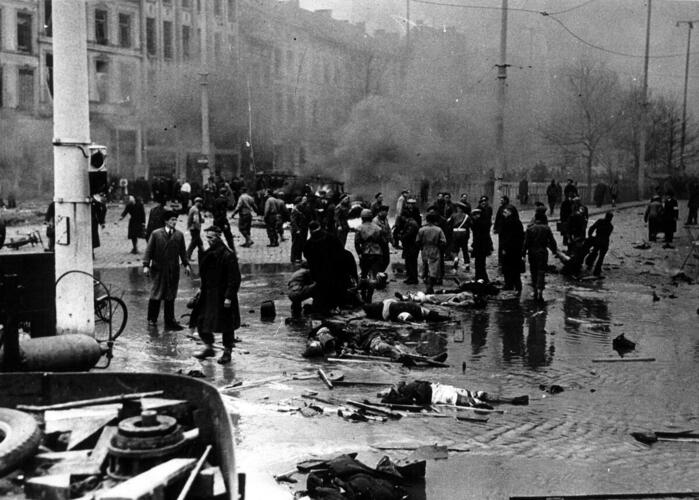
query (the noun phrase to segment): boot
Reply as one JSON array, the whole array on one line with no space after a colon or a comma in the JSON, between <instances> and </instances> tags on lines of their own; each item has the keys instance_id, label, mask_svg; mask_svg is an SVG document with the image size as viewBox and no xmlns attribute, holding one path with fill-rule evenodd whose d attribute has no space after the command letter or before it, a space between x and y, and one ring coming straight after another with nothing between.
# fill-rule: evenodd
<instances>
[{"instance_id":1,"label":"boot","mask_svg":"<svg viewBox=\"0 0 699 500\"><path fill-rule=\"evenodd\" d=\"M231 362L231 354L232 350L229 348L225 348L222 354L218 360L217 361L218 364L227 364Z\"/></svg>"},{"instance_id":2,"label":"boot","mask_svg":"<svg viewBox=\"0 0 699 500\"><path fill-rule=\"evenodd\" d=\"M194 357L198 359L203 360L210 357L214 357L215 356L215 352L212 344L205 344L204 348L198 352L194 354Z\"/></svg>"}]
</instances>

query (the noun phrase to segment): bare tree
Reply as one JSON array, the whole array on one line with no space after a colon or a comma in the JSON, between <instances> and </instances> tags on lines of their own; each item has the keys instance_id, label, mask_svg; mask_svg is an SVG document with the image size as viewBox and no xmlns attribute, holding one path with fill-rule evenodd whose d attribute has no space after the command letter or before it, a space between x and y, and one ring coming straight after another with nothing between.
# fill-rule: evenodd
<instances>
[{"instance_id":1,"label":"bare tree","mask_svg":"<svg viewBox=\"0 0 699 500\"><path fill-rule=\"evenodd\" d=\"M563 75L558 104L554 109L546 123L539 128L545 141L561 149L564 154L576 153L584 155L586 162L586 181L588 186L592 186L592 167L604 148L613 146L613 132L622 120L621 89L616 73L608 69L605 65L587 60L582 60L575 65L562 68L561 74ZM588 188L588 196L592 195L592 190Z\"/></svg>"}]
</instances>

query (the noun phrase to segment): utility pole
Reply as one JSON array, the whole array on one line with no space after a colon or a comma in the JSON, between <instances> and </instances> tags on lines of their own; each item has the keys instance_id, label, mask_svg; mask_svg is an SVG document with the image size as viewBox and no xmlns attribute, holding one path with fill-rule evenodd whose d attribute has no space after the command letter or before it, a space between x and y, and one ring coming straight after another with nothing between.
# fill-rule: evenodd
<instances>
[{"instance_id":1,"label":"utility pole","mask_svg":"<svg viewBox=\"0 0 699 500\"><path fill-rule=\"evenodd\" d=\"M55 226L56 233L55 260L56 279L71 271L78 271L66 275L56 284L56 333L79 333L94 335L94 302L91 221L91 208L89 194L88 169L90 137L87 58L86 13L85 0L63 0L52 2L54 71L53 117L54 121L53 131Z\"/></svg>"},{"instance_id":2,"label":"utility pole","mask_svg":"<svg viewBox=\"0 0 699 500\"><path fill-rule=\"evenodd\" d=\"M652 9L652 0L648 0L647 11L646 36L645 43L644 60L642 84L641 95L641 119L639 139L639 156L637 170L637 187L639 200L643 198L645 193L645 186L646 164L645 160L646 154L647 132L647 112L648 104L647 99L650 38L651 17Z\"/></svg>"},{"instance_id":3,"label":"utility pole","mask_svg":"<svg viewBox=\"0 0 699 500\"><path fill-rule=\"evenodd\" d=\"M506 160L504 140L504 120L506 100L506 90L507 68L506 58L507 56L507 32L508 0L502 0L501 15L500 50L500 60L497 66L498 70L497 79L498 79L497 96L496 135L496 164L494 172L494 187L493 198L497 197L501 190L503 175L506 168Z\"/></svg>"},{"instance_id":4,"label":"utility pole","mask_svg":"<svg viewBox=\"0 0 699 500\"><path fill-rule=\"evenodd\" d=\"M410 46L410 0L406 0L406 47L409 52Z\"/></svg>"},{"instance_id":5,"label":"utility pole","mask_svg":"<svg viewBox=\"0 0 699 500\"><path fill-rule=\"evenodd\" d=\"M687 99L690 56L691 34L694 23L699 22L699 20L694 20L692 21L678 21L676 25L678 27L682 24L687 24L688 29L687 32L687 43L685 69L683 99L683 106L681 132L680 153L680 175L685 173L684 153L685 149L686 129Z\"/></svg>"},{"instance_id":6,"label":"utility pole","mask_svg":"<svg viewBox=\"0 0 699 500\"><path fill-rule=\"evenodd\" d=\"M202 141L201 150L201 157L198 161L199 166L201 167L202 185L206 185L210 174L210 153L211 147L210 143L209 122L208 73L208 59L207 54L208 50L207 21L208 2L202 2L202 7L200 17L200 60L201 64L200 71L201 99L201 137Z\"/></svg>"}]
</instances>

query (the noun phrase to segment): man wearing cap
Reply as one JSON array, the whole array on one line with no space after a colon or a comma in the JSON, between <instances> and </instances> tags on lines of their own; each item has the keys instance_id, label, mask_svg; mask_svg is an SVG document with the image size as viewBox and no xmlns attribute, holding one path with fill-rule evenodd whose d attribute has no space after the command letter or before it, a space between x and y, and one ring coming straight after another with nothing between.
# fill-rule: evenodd
<instances>
[{"instance_id":1,"label":"man wearing cap","mask_svg":"<svg viewBox=\"0 0 699 500\"><path fill-rule=\"evenodd\" d=\"M149 326L156 326L160 308L160 302L164 301L164 317L165 329L177 331L184 329L175 318L174 303L177 293L179 281L179 260L185 268L185 274L190 275L190 269L185 246L184 235L175 228L177 221L177 213L168 210L164 215L165 227L153 231L149 239L143 262L143 273L152 278L152 285L148 308L147 318Z\"/></svg>"},{"instance_id":2,"label":"man wearing cap","mask_svg":"<svg viewBox=\"0 0 699 500\"><path fill-rule=\"evenodd\" d=\"M213 346L215 332L221 332L224 350L217 363L224 364L231 362L231 354L235 341L235 330L240 327L240 315L237 295L241 281L241 276L235 252L226 247L221 238L222 230L214 225L206 229L205 233L208 244L207 250L200 255L199 268L201 283L196 326L204 348L194 356L203 359L214 356L215 352Z\"/></svg>"},{"instance_id":3,"label":"man wearing cap","mask_svg":"<svg viewBox=\"0 0 699 500\"><path fill-rule=\"evenodd\" d=\"M448 220L448 224L451 230L452 236L452 251L454 254L454 269L458 271L459 253L461 252L463 257L464 270L470 271L470 261L468 247L470 236L471 220L470 216L466 213L466 206L461 202L454 203L455 211Z\"/></svg>"},{"instance_id":4,"label":"man wearing cap","mask_svg":"<svg viewBox=\"0 0 699 500\"><path fill-rule=\"evenodd\" d=\"M299 263L302 259L303 248L308 236L308 230L309 218L306 197L298 197L290 213L291 246L290 259L291 263Z\"/></svg>"},{"instance_id":5,"label":"man wearing cap","mask_svg":"<svg viewBox=\"0 0 699 500\"><path fill-rule=\"evenodd\" d=\"M240 246L245 247L251 247L254 243L251 238L252 212L258 213L253 197L247 193L247 188L243 185L241 188L241 193L236 206L231 216L232 219L237 214L239 214L239 231L246 241Z\"/></svg>"},{"instance_id":6,"label":"man wearing cap","mask_svg":"<svg viewBox=\"0 0 699 500\"><path fill-rule=\"evenodd\" d=\"M390 245L392 238L392 233L390 224L387 217L389 209L388 205L382 205L379 209L379 211L372 221L376 225L381 229L381 243L382 257L380 271L383 272L387 269L390 263Z\"/></svg>"},{"instance_id":7,"label":"man wearing cap","mask_svg":"<svg viewBox=\"0 0 699 500\"><path fill-rule=\"evenodd\" d=\"M547 249L554 253L558 252L557 245L546 219L546 206L539 206L535 211L534 223L526 228L522 256L524 258L528 255L528 260L530 268L531 284L533 291L533 296L535 300L543 300L543 292L545 285L545 276L548 257L548 253Z\"/></svg>"},{"instance_id":8,"label":"man wearing cap","mask_svg":"<svg viewBox=\"0 0 699 500\"><path fill-rule=\"evenodd\" d=\"M279 246L279 228L282 218L281 207L280 205L284 203L277 198L273 192L269 191L265 203L264 214L264 218L269 244L266 246L275 247Z\"/></svg>"},{"instance_id":9,"label":"man wearing cap","mask_svg":"<svg viewBox=\"0 0 699 500\"><path fill-rule=\"evenodd\" d=\"M383 256L382 243L383 239L381 228L372 221L373 217L372 210L364 209L360 215L362 223L357 229L355 233L355 248L356 252L359 257L360 275L360 285L362 300L366 303L371 301L376 280L376 274L381 271L381 267L383 262Z\"/></svg>"},{"instance_id":10,"label":"man wearing cap","mask_svg":"<svg viewBox=\"0 0 699 500\"><path fill-rule=\"evenodd\" d=\"M478 207L481 211L481 216L482 220L486 221L489 229L489 231L492 224L493 212L492 206L490 206L488 196L484 195L479 199Z\"/></svg>"},{"instance_id":11,"label":"man wearing cap","mask_svg":"<svg viewBox=\"0 0 699 500\"><path fill-rule=\"evenodd\" d=\"M381 192L380 192L375 195L375 200L371 205L370 209L372 213L372 217L374 217L379 214L378 213L381 206L383 206L383 196Z\"/></svg>"},{"instance_id":12,"label":"man wearing cap","mask_svg":"<svg viewBox=\"0 0 699 500\"><path fill-rule=\"evenodd\" d=\"M195 197L194 202L188 213L187 224L187 229L189 230L191 238L187 250L187 257L190 261L195 247L198 251L199 257L204 250L201 235L201 226L203 222L203 218L201 211L203 204L203 199L200 197Z\"/></svg>"},{"instance_id":13,"label":"man wearing cap","mask_svg":"<svg viewBox=\"0 0 699 500\"><path fill-rule=\"evenodd\" d=\"M406 284L418 284L418 258L420 249L416 241L417 235L420 228L421 219L416 198L408 198L401 214L396 218L394 235L401 241L403 250L402 255L405 263L407 279L403 282Z\"/></svg>"},{"instance_id":14,"label":"man wearing cap","mask_svg":"<svg viewBox=\"0 0 699 500\"><path fill-rule=\"evenodd\" d=\"M313 309L321 313L326 313L341 303L346 290L345 286L346 282L344 271L344 249L337 238L323 230L317 220L309 223L310 236L304 245L303 254L308 263L313 281L317 283L313 297Z\"/></svg>"}]
</instances>

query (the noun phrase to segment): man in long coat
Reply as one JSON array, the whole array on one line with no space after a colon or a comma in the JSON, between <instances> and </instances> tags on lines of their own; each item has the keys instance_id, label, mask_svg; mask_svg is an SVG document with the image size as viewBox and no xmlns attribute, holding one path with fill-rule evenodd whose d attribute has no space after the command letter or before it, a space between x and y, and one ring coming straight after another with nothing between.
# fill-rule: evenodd
<instances>
[{"instance_id":1,"label":"man in long coat","mask_svg":"<svg viewBox=\"0 0 699 500\"><path fill-rule=\"evenodd\" d=\"M195 357L202 359L214 356L215 352L213 348L214 338L214 332L221 332L224 351L217 363L224 364L231 362L231 352L235 342L235 330L240 327L240 315L237 294L240 287L241 277L236 254L221 241L222 230L216 226L210 226L205 232L209 247L199 258L201 282L199 301L196 307L197 317L196 323L199 335L205 346Z\"/></svg>"},{"instance_id":2,"label":"man in long coat","mask_svg":"<svg viewBox=\"0 0 699 500\"><path fill-rule=\"evenodd\" d=\"M344 271L344 248L336 236L330 234L323 230L317 220L309 223L310 236L304 245L303 254L307 260L313 281L318 283L313 295L313 309L320 313L326 313L341 304L346 291L347 276Z\"/></svg>"},{"instance_id":3,"label":"man in long coat","mask_svg":"<svg viewBox=\"0 0 699 500\"><path fill-rule=\"evenodd\" d=\"M154 230L149 239L143 262L143 274L152 277L152 287L148 307L148 313L147 317L149 326L156 326L160 308L160 301L164 301L164 321L166 330L179 331L184 328L175 320L174 303L177 293L179 281L179 260L185 268L185 274L189 275L191 271L186 252L184 235L175 228L177 221L177 216L175 212L167 211L164 216L165 222L165 227Z\"/></svg>"}]
</instances>

